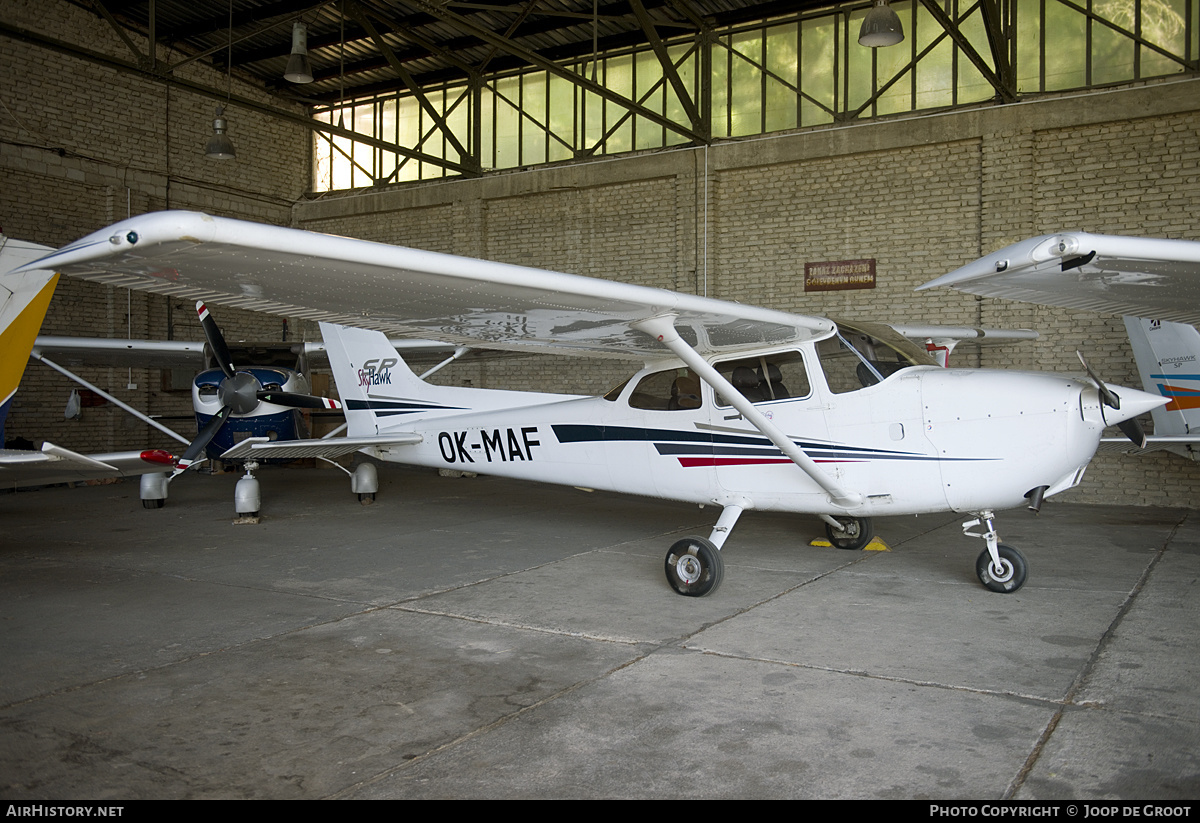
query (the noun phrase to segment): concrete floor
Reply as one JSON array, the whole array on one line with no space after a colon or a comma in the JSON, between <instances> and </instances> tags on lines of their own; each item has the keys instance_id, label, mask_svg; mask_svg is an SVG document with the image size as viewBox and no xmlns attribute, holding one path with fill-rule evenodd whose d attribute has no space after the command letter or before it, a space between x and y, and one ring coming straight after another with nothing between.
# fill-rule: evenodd
<instances>
[{"instance_id":1,"label":"concrete floor","mask_svg":"<svg viewBox=\"0 0 1200 823\"><path fill-rule=\"evenodd\" d=\"M891 553L848 552L806 545L823 531L818 519L747 513L727 543L725 582L710 598L682 598L670 591L661 569L666 548L679 534L708 533L716 510L486 478L445 479L430 471L385 467L378 504L360 508L342 475L329 471L263 470L264 516L260 526L231 525L234 477L184 477L164 510L142 510L136 483L0 495L0 797L17 799L616 797L1183 799L1200 798L1200 600L1200 519L1191 511L1047 504L1041 515L1003 513L998 528L1030 559L1030 582L1013 596L987 593L974 578L974 560L983 542L962 537L957 515L877 520Z\"/></svg>"}]
</instances>

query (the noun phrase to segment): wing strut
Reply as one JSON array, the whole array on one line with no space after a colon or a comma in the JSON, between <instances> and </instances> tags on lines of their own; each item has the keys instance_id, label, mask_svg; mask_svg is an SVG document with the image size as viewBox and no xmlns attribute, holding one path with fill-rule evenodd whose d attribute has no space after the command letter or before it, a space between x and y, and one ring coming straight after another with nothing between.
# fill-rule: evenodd
<instances>
[{"instance_id":1,"label":"wing strut","mask_svg":"<svg viewBox=\"0 0 1200 823\"><path fill-rule=\"evenodd\" d=\"M679 335L674 327L675 315L662 315L648 319L631 323L631 327L653 337L666 346L701 378L732 405L749 422L765 436L828 494L835 505L848 509L860 505L863 501L862 495L845 489L817 466L815 462L786 435L768 419L685 341Z\"/></svg>"},{"instance_id":2,"label":"wing strut","mask_svg":"<svg viewBox=\"0 0 1200 823\"><path fill-rule=\"evenodd\" d=\"M35 359L88 389L94 392L101 397L149 425L186 445L190 442L186 438L120 400L79 376L42 355L35 347L30 356Z\"/></svg>"}]
</instances>

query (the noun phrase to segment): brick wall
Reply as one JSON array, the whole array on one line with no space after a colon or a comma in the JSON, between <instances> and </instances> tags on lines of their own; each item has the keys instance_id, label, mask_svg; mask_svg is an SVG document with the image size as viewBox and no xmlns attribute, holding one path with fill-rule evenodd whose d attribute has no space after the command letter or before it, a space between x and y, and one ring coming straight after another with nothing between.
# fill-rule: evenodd
<instances>
[{"instance_id":1,"label":"brick wall","mask_svg":"<svg viewBox=\"0 0 1200 823\"><path fill-rule=\"evenodd\" d=\"M128 216L165 208L190 209L284 225L290 223L292 203L308 189L310 136L307 129L232 105L226 113L238 155L233 161L210 161L202 155L217 101L144 76L109 68L17 39L3 38L0 50L0 138L0 228L7 236L58 246ZM81 451L101 451L149 446L179 448L176 442L110 405L84 409L81 420L63 421L63 410L74 383L41 364L29 364L6 425L6 436L50 441ZM160 339L204 339L192 303L65 279L59 285L42 330L42 334ZM3 22L131 62L134 58L101 17L65 0L6 0L0 7ZM131 405L155 415L177 416L166 423L187 437L195 433L189 394L165 391L159 370L67 365L70 369ZM283 318L223 308L216 315L230 340L279 340L283 335ZM181 69L179 77L223 89L227 80L196 61ZM233 93L276 106L264 93L239 82L234 74ZM313 324L291 323L291 336L317 334ZM158 60L176 62L182 55L159 50Z\"/></svg>"}]
</instances>

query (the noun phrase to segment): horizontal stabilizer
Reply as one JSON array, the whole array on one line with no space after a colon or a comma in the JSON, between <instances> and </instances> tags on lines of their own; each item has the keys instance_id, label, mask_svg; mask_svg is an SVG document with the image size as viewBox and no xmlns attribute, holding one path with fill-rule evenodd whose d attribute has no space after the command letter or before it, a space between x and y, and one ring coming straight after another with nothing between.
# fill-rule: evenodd
<instances>
[{"instance_id":1,"label":"horizontal stabilizer","mask_svg":"<svg viewBox=\"0 0 1200 823\"><path fill-rule=\"evenodd\" d=\"M221 459L227 460L248 458L269 459L297 459L319 457L334 459L367 447L414 445L423 441L423 436L413 433L400 433L387 436L351 437L289 441L272 441L265 437L247 438L222 454Z\"/></svg>"}]
</instances>

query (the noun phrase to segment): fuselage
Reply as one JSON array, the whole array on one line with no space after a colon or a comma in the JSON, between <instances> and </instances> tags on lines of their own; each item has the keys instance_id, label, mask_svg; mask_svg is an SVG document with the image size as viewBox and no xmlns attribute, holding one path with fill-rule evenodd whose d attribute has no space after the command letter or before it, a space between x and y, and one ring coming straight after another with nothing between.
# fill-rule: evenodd
<instances>
[{"instance_id":1,"label":"fuselage","mask_svg":"<svg viewBox=\"0 0 1200 823\"><path fill-rule=\"evenodd\" d=\"M827 369L815 343L712 361L753 404L837 482L863 496L857 508L843 508L729 404L676 360L652 364L605 397L530 396L522 403L520 393L430 387L424 398L441 402L441 408L377 419L378 433L413 430L423 436L421 444L376 450L377 457L400 462L717 505L738 501L745 508L859 516L1001 509L1020 505L1034 488L1045 487L1048 496L1078 484L1106 426L1093 385L1057 375L915 366L864 370L856 361Z\"/></svg>"}]
</instances>

